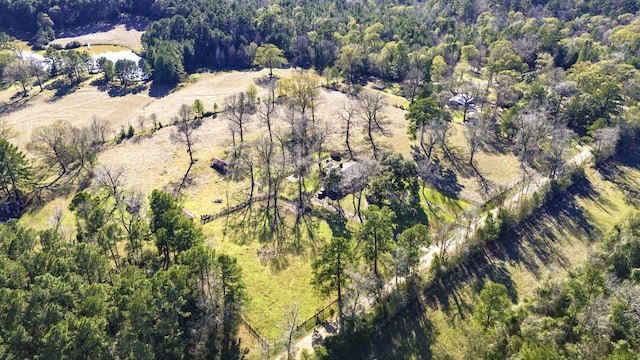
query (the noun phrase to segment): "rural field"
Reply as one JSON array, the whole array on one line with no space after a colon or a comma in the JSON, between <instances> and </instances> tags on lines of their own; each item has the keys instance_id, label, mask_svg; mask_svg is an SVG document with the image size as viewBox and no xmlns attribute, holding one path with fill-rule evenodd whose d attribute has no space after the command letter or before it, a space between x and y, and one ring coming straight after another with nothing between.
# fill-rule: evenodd
<instances>
[{"instance_id":1,"label":"rural field","mask_svg":"<svg viewBox=\"0 0 640 360\"><path fill-rule=\"evenodd\" d=\"M463 358L476 351L473 342L465 340L479 335L471 324L473 310L478 302L478 292L489 282L504 284L513 303L521 305L530 301L539 287L552 282L562 281L569 271L585 263L587 259L594 258L602 245L601 238L631 214L637 213L638 199L636 195L640 189L640 149L633 144L600 170L588 169L584 179L570 187L568 191L552 202L535 211L530 217L511 230L498 242L486 245L478 254L464 261L450 273L428 287L420 297L399 313L368 341L354 349L352 355L365 353L367 358L387 359L406 358L419 358L423 356Z\"/></svg>"},{"instance_id":2,"label":"rural field","mask_svg":"<svg viewBox=\"0 0 640 360\"><path fill-rule=\"evenodd\" d=\"M141 116L147 119L153 114L164 127L156 131L150 132L153 125L148 119L143 126L145 132L118 143L112 142L104 147L98 155L97 166L123 167L126 188L149 195L152 189L163 189L180 180L189 163L188 157L182 145L171 141L172 121L182 104L191 104L197 99L201 100L209 111L215 105L222 106L226 97L245 90L258 79L267 76L267 70L258 71L198 74L186 85L174 92L158 95L154 94L154 89L143 85L132 93L119 96L112 96L87 80L64 96L56 96L56 90L32 91L33 95L27 99L11 100L16 88L9 88L0 93L3 103L5 124L18 131L12 141L30 154L26 147L34 130L58 120L68 121L75 127L88 127L94 116L104 119L108 125L110 138L115 138L122 128L134 127L137 133L142 130L138 120ZM311 278L310 264L311 250L299 256L292 255L287 268L276 271L260 263L256 253L262 245L252 240L241 246L222 236L224 219L203 226L209 237L207 242L220 250L238 256L247 275L248 288L252 299L247 316L256 326L258 330L273 338L277 332L277 323L281 315L281 308L288 306L287 302L304 300L301 304L301 317L308 317L328 303L314 294L309 282ZM205 118L195 132L194 156L198 159L190 174L190 182L184 193L184 206L197 215L221 212L227 206L226 202L215 204L214 199L228 199L232 206L248 184L236 182L222 176L209 167L209 160L213 157L225 158L231 148L231 136L228 122L220 116ZM518 160L513 156L497 152L483 152L476 156L476 165L494 190L505 188L518 181ZM327 122L329 133L328 148L343 151L343 135L336 112L349 98L343 92L322 89L317 111L318 119ZM390 137L380 138L382 146L409 157L411 153L403 110L393 106L386 106L384 113ZM458 196L461 201L479 205L488 197L481 193L478 181L465 161L461 160L458 180L461 190ZM23 219L24 223L37 229L49 227L48 221L59 208L65 209L73 194L52 200ZM452 150L461 158L466 157L462 134L462 125L454 123L451 138ZM265 129L255 117L248 125L248 139L259 137ZM72 215L68 212L63 218L71 237L74 228ZM276 70L278 78L286 78L297 74L297 70ZM406 104L406 100L393 95L386 95L390 104ZM361 135L353 138L357 149L363 149L365 138ZM261 89L258 97L265 97L267 90ZM453 220L456 211L447 208ZM327 238L320 231L318 238ZM443 203L442 199L436 199L434 203Z\"/></svg>"},{"instance_id":3,"label":"rural field","mask_svg":"<svg viewBox=\"0 0 640 360\"><path fill-rule=\"evenodd\" d=\"M584 1L315 1L184 1L10 0L0 4L0 358L157 359L337 360L342 359L636 359L640 353L640 37L640 0L607 3Z\"/></svg>"},{"instance_id":4,"label":"rural field","mask_svg":"<svg viewBox=\"0 0 640 360\"><path fill-rule=\"evenodd\" d=\"M141 37L143 33L144 29L148 22L146 21L132 21L125 24L115 24L105 23L87 26L64 32L51 43L58 44L63 46L72 41L77 41L83 44L89 44L93 47L96 45L108 45L124 47L132 50L138 52L142 50Z\"/></svg>"},{"instance_id":5,"label":"rural field","mask_svg":"<svg viewBox=\"0 0 640 360\"><path fill-rule=\"evenodd\" d=\"M94 116L104 120L108 125L110 138L115 138L122 128L133 126L138 134L130 139L105 145L98 155L96 166L123 167L125 187L149 195L152 189L168 189L182 178L189 162L183 146L171 140L173 120L182 104L192 104L197 98L203 102L206 110L212 110L215 103L219 108L228 96L244 91L258 79L267 76L267 70L258 71L197 74L187 84L171 93L142 85L127 94L113 96L88 80L61 96L57 95L57 89L51 88L39 93L34 90L28 99L12 99L17 89L9 88L0 93L4 109L3 121L18 132L12 140L30 156L27 146L34 130L62 119L77 127L89 126ZM223 235L225 220L221 219L203 226L208 244L221 251L237 257L244 271L250 298L246 318L262 335L275 340L278 336L278 324L282 317L282 309L297 301L301 305L300 317L306 319L331 301L318 296L310 284L313 249L330 236L328 228L318 219L317 239L303 253L286 255L286 265L279 268L261 263L257 253L265 244L249 239L239 243L229 234ZM184 192L183 205L197 216L216 213L226 209L226 200L233 206L249 184L233 181L210 168L209 161L212 157L226 158L231 148L231 136L228 122L220 116L205 118L195 132L194 156L197 160L190 173L190 182ZM494 191L507 188L519 180L518 161L511 155L495 151L478 153L475 158L476 166ZM451 149L460 158L458 180L461 191L454 200L480 205L491 195L482 193L479 181L464 159L466 150L460 124L454 124L451 137ZM318 119L326 122L329 130L327 149L344 150L342 130L336 112L349 98L345 93L322 89L317 107ZM388 105L383 111L389 136L379 140L382 146L410 158L411 150L406 131L405 110ZM74 232L73 216L65 209L74 193L68 193L54 198L22 219L23 224L39 229L47 228L53 215L60 209L64 210L63 227L71 239ZM461 208L449 206L440 193L432 193L431 202L440 205L451 221L457 217ZM249 124L247 139L256 138L265 130L255 117ZM406 100L387 93L388 104L406 105ZM294 76L298 70L275 70L279 79ZM364 151L365 138L360 135L354 137L355 148ZM155 132L150 130L153 126L149 119L153 114L163 127ZM266 89L259 88L259 97L266 97ZM140 117L147 119L141 127L139 122ZM217 204L216 199L225 199Z\"/></svg>"}]
</instances>

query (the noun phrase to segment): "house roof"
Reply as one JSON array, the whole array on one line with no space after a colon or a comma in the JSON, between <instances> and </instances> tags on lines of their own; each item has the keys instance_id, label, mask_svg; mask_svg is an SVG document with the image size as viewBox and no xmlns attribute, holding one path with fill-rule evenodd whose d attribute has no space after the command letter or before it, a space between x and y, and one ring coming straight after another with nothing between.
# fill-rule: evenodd
<instances>
[{"instance_id":1,"label":"house roof","mask_svg":"<svg viewBox=\"0 0 640 360\"><path fill-rule=\"evenodd\" d=\"M211 159L211 165L213 166L215 165L221 167L225 167L229 164L228 163L215 157Z\"/></svg>"},{"instance_id":2,"label":"house roof","mask_svg":"<svg viewBox=\"0 0 640 360\"><path fill-rule=\"evenodd\" d=\"M462 106L462 105L469 104L474 104L476 99L472 96L465 94L457 94L449 99L450 104L451 103L455 103Z\"/></svg>"},{"instance_id":3,"label":"house roof","mask_svg":"<svg viewBox=\"0 0 640 360\"><path fill-rule=\"evenodd\" d=\"M342 176L342 180L344 184L349 184L354 180L362 176L362 164L358 162L351 161L343 164L341 171Z\"/></svg>"}]
</instances>

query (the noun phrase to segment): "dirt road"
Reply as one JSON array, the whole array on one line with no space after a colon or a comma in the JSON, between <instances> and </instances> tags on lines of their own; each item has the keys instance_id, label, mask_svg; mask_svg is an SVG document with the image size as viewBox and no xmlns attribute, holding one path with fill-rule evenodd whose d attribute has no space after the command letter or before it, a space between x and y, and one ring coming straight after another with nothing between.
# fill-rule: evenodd
<instances>
[{"instance_id":1,"label":"dirt road","mask_svg":"<svg viewBox=\"0 0 640 360\"><path fill-rule=\"evenodd\" d=\"M477 229L484 225L486 219L486 215L482 215L472 220L469 226L460 224L451 231L451 235L447 241L443 242L447 253L451 253L458 249L470 235L474 234ZM323 338L332 334L323 326L319 326L297 341L295 347L296 351L296 359L300 359L303 349L312 354L314 346L314 337L319 335ZM502 205L504 206L511 207L540 189L551 180L547 177L542 177L524 186L522 191L518 191ZM420 257L419 272L427 270L431 264L436 255L442 252L442 247L435 245L428 248L423 248L424 254ZM578 167L584 165L592 156L591 148L587 146L579 147L580 152L568 161L568 165ZM375 297L371 295L360 299L360 305L366 310L370 309L375 302ZM396 279L391 279L384 285L382 293L386 294L391 293L396 287ZM498 214L499 208L497 207L489 210L495 218ZM282 353L275 358L281 360L286 359L286 354ZM399 278L397 281L401 283L404 279ZM336 319L332 319L332 323L337 323ZM330 330L337 330L339 329L331 327ZM317 332L315 336L313 332Z\"/></svg>"}]
</instances>

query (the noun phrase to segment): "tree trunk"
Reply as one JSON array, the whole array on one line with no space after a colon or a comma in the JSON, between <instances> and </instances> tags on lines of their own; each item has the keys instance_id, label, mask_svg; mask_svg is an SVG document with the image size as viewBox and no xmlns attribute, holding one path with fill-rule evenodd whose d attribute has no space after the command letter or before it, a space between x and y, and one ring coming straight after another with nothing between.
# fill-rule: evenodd
<instances>
[{"instance_id":1,"label":"tree trunk","mask_svg":"<svg viewBox=\"0 0 640 360\"><path fill-rule=\"evenodd\" d=\"M350 133L351 121L347 121L346 128L346 145L349 153L350 159L351 160L355 159L354 158L352 148L351 149L349 138L350 140Z\"/></svg>"},{"instance_id":2,"label":"tree trunk","mask_svg":"<svg viewBox=\"0 0 640 360\"><path fill-rule=\"evenodd\" d=\"M354 193L354 200L357 200L355 208L356 208L356 214L361 224L363 223L363 220L361 212L361 207L362 191L359 191L357 197Z\"/></svg>"},{"instance_id":3,"label":"tree trunk","mask_svg":"<svg viewBox=\"0 0 640 360\"><path fill-rule=\"evenodd\" d=\"M40 74L39 75L38 70L36 70L36 77L38 81L38 84L40 88L41 93L43 90L42 82Z\"/></svg>"},{"instance_id":4,"label":"tree trunk","mask_svg":"<svg viewBox=\"0 0 640 360\"><path fill-rule=\"evenodd\" d=\"M420 131L420 145L426 156L430 159L431 151L431 149L427 150L424 144L424 140L425 126L424 122L425 121L421 122Z\"/></svg>"},{"instance_id":5,"label":"tree trunk","mask_svg":"<svg viewBox=\"0 0 640 360\"><path fill-rule=\"evenodd\" d=\"M369 119L368 124L367 132L369 141L372 147L374 159L378 160L377 148L374 141L372 132L373 120Z\"/></svg>"},{"instance_id":6,"label":"tree trunk","mask_svg":"<svg viewBox=\"0 0 640 360\"><path fill-rule=\"evenodd\" d=\"M253 200L255 185L255 177L253 163L249 164L250 180L251 181L250 188L249 201L250 207L253 201Z\"/></svg>"},{"instance_id":7,"label":"tree trunk","mask_svg":"<svg viewBox=\"0 0 640 360\"><path fill-rule=\"evenodd\" d=\"M337 254L337 258L338 262L337 267L338 272L337 273L337 292L338 310L339 320L341 325L342 325L343 315L342 302L341 283L341 279L342 267L340 254Z\"/></svg>"},{"instance_id":8,"label":"tree trunk","mask_svg":"<svg viewBox=\"0 0 640 360\"><path fill-rule=\"evenodd\" d=\"M376 278L379 278L378 270L377 266L378 258L378 240L377 233L375 230L374 233L374 276L375 274Z\"/></svg>"},{"instance_id":9,"label":"tree trunk","mask_svg":"<svg viewBox=\"0 0 640 360\"><path fill-rule=\"evenodd\" d=\"M465 99L465 103L463 107L463 124L467 123L466 122L466 119L468 110L468 106L467 101L469 101Z\"/></svg>"}]
</instances>

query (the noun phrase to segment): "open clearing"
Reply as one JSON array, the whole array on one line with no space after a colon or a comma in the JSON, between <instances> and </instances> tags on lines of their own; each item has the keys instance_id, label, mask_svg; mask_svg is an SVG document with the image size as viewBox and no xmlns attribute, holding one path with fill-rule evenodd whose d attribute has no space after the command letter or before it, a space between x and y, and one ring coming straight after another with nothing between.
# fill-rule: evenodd
<instances>
[{"instance_id":1,"label":"open clearing","mask_svg":"<svg viewBox=\"0 0 640 360\"><path fill-rule=\"evenodd\" d=\"M58 44L63 46L70 42L77 41L82 44L101 45L113 45L125 47L138 52L142 50L141 37L147 22L132 22L125 24L99 24L75 29L64 32L58 38L51 42L53 44Z\"/></svg>"},{"instance_id":2,"label":"open clearing","mask_svg":"<svg viewBox=\"0 0 640 360\"><path fill-rule=\"evenodd\" d=\"M171 141L172 122L182 104L191 104L198 98L209 111L217 104L220 110L226 97L245 90L259 78L266 77L267 69L261 71L206 73L193 76L187 84L172 92L146 84L118 93L106 91L95 77L63 92L51 82L41 94L34 87L29 98L15 97L18 89L14 87L0 92L0 116L19 133L12 141L25 151L33 130L59 120L65 120L78 127L89 126L93 116L104 119L111 129L110 138L131 125L137 130L135 136L118 144L112 142L104 146L98 157L97 164L124 168L126 188L148 195L155 188L171 190L173 185L182 178L189 162L184 146ZM272 340L277 338L283 310L297 301L300 305L300 319L305 320L332 300L319 297L309 283L311 277L310 264L315 246L332 235L325 223L318 220L315 243L305 243L305 252L284 255L279 268L260 262L256 252L266 244L252 239L239 243L223 232L225 220L221 218L204 226L208 244L220 251L238 257L251 300L245 316L261 334ZM197 215L219 212L241 201L241 194L248 184L233 182L209 168L209 160L213 157L225 158L231 148L231 136L227 122L221 114L216 118L206 117L194 133L198 140L194 148L194 155L198 160L191 170L189 186L184 189L183 205ZM468 164L467 150L464 144L463 125L453 124L449 145L457 159L454 164L444 163L454 170L456 183L459 190L455 195L429 190L424 192L446 215L448 221L455 221L455 216L470 204L481 205L489 195L483 191L477 175ZM508 152L479 151L474 163L494 193L519 181L518 160ZM329 131L326 149L345 150L344 140L336 111L352 98L341 92L321 89L316 118L327 122ZM407 139L405 110L389 105L383 109L389 137L377 137L383 149L394 150L410 158L412 143ZM67 194L54 199L23 218L22 222L37 229L45 228L57 209L63 209L63 228L70 238L73 232L73 216L65 210L72 194ZM358 156L371 157L360 122L352 140ZM264 135L263 125L254 117L247 129L246 142ZM148 118L153 113L164 127L154 132L147 131L153 126ZM280 79L296 75L297 70L285 69L274 71ZM386 94L389 104L406 105L406 100L398 96ZM140 135L139 116L145 117L145 132ZM265 98L266 89L258 87L260 97ZM286 128L287 124L280 120L276 127ZM259 352L254 348L253 357Z\"/></svg>"}]
</instances>

